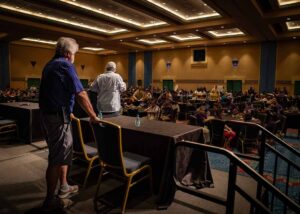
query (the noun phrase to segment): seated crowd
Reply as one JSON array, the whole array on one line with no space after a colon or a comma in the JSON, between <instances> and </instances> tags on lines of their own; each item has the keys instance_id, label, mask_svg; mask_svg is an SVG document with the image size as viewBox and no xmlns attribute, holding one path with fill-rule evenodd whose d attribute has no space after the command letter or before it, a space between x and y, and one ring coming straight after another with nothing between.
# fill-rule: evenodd
<instances>
[{"instance_id":1,"label":"seated crowd","mask_svg":"<svg viewBox=\"0 0 300 214\"><path fill-rule=\"evenodd\" d=\"M0 103L11 102L31 101L36 101L37 103L38 97L38 89L34 87L32 87L24 90L9 88L3 89L5 90L0 90Z\"/></svg>"}]
</instances>

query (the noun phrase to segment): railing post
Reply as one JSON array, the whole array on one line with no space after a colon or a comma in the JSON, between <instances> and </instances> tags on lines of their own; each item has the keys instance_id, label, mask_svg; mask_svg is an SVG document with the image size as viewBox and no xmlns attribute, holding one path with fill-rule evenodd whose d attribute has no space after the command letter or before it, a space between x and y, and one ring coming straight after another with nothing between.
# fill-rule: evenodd
<instances>
[{"instance_id":1,"label":"railing post","mask_svg":"<svg viewBox=\"0 0 300 214\"><path fill-rule=\"evenodd\" d=\"M259 148L259 173L262 177L263 176L264 168L265 151L266 145L266 134L263 132L262 134L260 147ZM262 185L259 183L257 183L257 189L256 198L260 201L261 201L262 191ZM251 212L253 212L253 208L251 205ZM256 212L258 211L255 208Z\"/></svg>"},{"instance_id":2,"label":"railing post","mask_svg":"<svg viewBox=\"0 0 300 214\"><path fill-rule=\"evenodd\" d=\"M232 214L234 211L235 192L236 179L237 171L237 167L235 163L231 161L230 160L229 173L228 185L227 192L227 197L226 204L227 202L226 209L226 214Z\"/></svg>"}]
</instances>

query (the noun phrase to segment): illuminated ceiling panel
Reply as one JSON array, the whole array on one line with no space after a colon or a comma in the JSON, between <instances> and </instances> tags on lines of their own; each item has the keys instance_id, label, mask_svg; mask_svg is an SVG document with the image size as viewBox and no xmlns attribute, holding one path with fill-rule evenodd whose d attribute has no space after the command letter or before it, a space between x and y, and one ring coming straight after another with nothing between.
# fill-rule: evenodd
<instances>
[{"instance_id":1,"label":"illuminated ceiling panel","mask_svg":"<svg viewBox=\"0 0 300 214\"><path fill-rule=\"evenodd\" d=\"M81 48L84 50L95 51L99 51L104 50L104 48L100 48L90 47L85 47Z\"/></svg>"},{"instance_id":2,"label":"illuminated ceiling panel","mask_svg":"<svg viewBox=\"0 0 300 214\"><path fill-rule=\"evenodd\" d=\"M55 41L49 40L45 40L37 38L33 38L27 37L28 38L23 38L20 40L25 41L39 43L54 45L56 45L57 42Z\"/></svg>"},{"instance_id":3,"label":"illuminated ceiling panel","mask_svg":"<svg viewBox=\"0 0 300 214\"><path fill-rule=\"evenodd\" d=\"M299 4L300 2L300 0L277 0L280 7L281 6L291 6L295 4Z\"/></svg>"},{"instance_id":4,"label":"illuminated ceiling panel","mask_svg":"<svg viewBox=\"0 0 300 214\"><path fill-rule=\"evenodd\" d=\"M240 36L245 35L240 29L236 28L232 28L230 29L224 29L220 30L208 31L208 33L214 37L218 38L223 37L227 37Z\"/></svg>"},{"instance_id":5,"label":"illuminated ceiling panel","mask_svg":"<svg viewBox=\"0 0 300 214\"><path fill-rule=\"evenodd\" d=\"M166 43L167 43L167 41L161 39L151 38L149 39L141 39L137 40L138 42L150 45L152 45Z\"/></svg>"},{"instance_id":6,"label":"illuminated ceiling panel","mask_svg":"<svg viewBox=\"0 0 300 214\"><path fill-rule=\"evenodd\" d=\"M289 31L298 30L300 29L300 21L288 21L290 22L286 22L287 27Z\"/></svg>"},{"instance_id":7,"label":"illuminated ceiling panel","mask_svg":"<svg viewBox=\"0 0 300 214\"><path fill-rule=\"evenodd\" d=\"M203 38L199 36L191 33L187 33L189 34L174 35L168 36L178 41L182 41L197 40L201 39Z\"/></svg>"},{"instance_id":8,"label":"illuminated ceiling panel","mask_svg":"<svg viewBox=\"0 0 300 214\"><path fill-rule=\"evenodd\" d=\"M100 14L111 18L120 21L142 28L149 28L159 26L166 25L167 23L150 16L147 15L141 12L137 11L125 6L113 1L93 1L81 0L77 1L69 0L60 0L60 1L73 6L86 10L90 11L96 14Z\"/></svg>"},{"instance_id":9,"label":"illuminated ceiling panel","mask_svg":"<svg viewBox=\"0 0 300 214\"><path fill-rule=\"evenodd\" d=\"M185 21L192 21L196 20L209 18L214 17L219 17L220 15L201 0L188 0L182 1L166 0L160 1L162 0L146 0L146 1L151 3L164 10L176 16Z\"/></svg>"},{"instance_id":10,"label":"illuminated ceiling panel","mask_svg":"<svg viewBox=\"0 0 300 214\"><path fill-rule=\"evenodd\" d=\"M54 10L30 3L24 1L18 0L14 0L16 1L5 3L0 3L0 8L3 9L8 10L12 12L21 14L33 17L40 19L49 21L80 28L98 32L108 34L114 34L124 32L128 30L119 28L109 24L99 21L93 21L89 19L71 14L61 10Z\"/></svg>"}]
</instances>

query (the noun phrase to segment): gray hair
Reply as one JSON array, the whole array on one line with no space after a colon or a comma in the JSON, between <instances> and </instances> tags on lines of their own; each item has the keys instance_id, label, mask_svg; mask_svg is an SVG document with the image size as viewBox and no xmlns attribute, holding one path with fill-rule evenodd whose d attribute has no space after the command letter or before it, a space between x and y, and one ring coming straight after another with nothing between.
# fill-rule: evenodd
<instances>
[{"instance_id":1,"label":"gray hair","mask_svg":"<svg viewBox=\"0 0 300 214\"><path fill-rule=\"evenodd\" d=\"M56 49L56 55L62 56L66 53L76 54L75 53L77 52L79 47L75 39L67 37L60 37L57 42Z\"/></svg>"},{"instance_id":2,"label":"gray hair","mask_svg":"<svg viewBox=\"0 0 300 214\"><path fill-rule=\"evenodd\" d=\"M107 63L105 67L106 72L107 71L111 71L116 72L116 63L112 61L111 61Z\"/></svg>"}]
</instances>

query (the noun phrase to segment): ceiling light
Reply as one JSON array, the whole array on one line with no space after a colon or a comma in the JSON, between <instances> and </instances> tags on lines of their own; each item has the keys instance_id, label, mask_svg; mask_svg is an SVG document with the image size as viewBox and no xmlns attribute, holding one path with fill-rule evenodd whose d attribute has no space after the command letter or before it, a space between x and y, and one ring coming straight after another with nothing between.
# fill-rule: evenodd
<instances>
[{"instance_id":1,"label":"ceiling light","mask_svg":"<svg viewBox=\"0 0 300 214\"><path fill-rule=\"evenodd\" d=\"M281 6L285 6L299 3L299 0L277 0L280 7Z\"/></svg>"},{"instance_id":2,"label":"ceiling light","mask_svg":"<svg viewBox=\"0 0 300 214\"><path fill-rule=\"evenodd\" d=\"M298 38L294 36L293 39L294 39Z\"/></svg>"},{"instance_id":3,"label":"ceiling light","mask_svg":"<svg viewBox=\"0 0 300 214\"><path fill-rule=\"evenodd\" d=\"M221 26L221 29L224 29L224 26Z\"/></svg>"},{"instance_id":4,"label":"ceiling light","mask_svg":"<svg viewBox=\"0 0 300 214\"><path fill-rule=\"evenodd\" d=\"M288 30L299 30L300 28L300 21L288 21L290 22L286 22L286 23Z\"/></svg>"},{"instance_id":5,"label":"ceiling light","mask_svg":"<svg viewBox=\"0 0 300 214\"><path fill-rule=\"evenodd\" d=\"M0 8L4 8L5 9L10 10L24 14L41 18L49 20L54 21L61 23L70 25L82 28L99 32L111 34L123 32L127 31L128 30L119 28L118 30L111 31L101 28L94 26L89 25L80 23L73 21L68 21L67 19L55 17L53 16L40 14L37 12L25 9L17 9L12 6L11 6L4 4L0 4Z\"/></svg>"},{"instance_id":6,"label":"ceiling light","mask_svg":"<svg viewBox=\"0 0 300 214\"><path fill-rule=\"evenodd\" d=\"M208 13L200 15L191 16L187 15L187 16L182 14L178 12L172 8L167 7L166 5L157 0L146 0L149 2L169 12L170 13L175 15L186 21L189 21L199 19L214 17L216 17L220 16L220 14L213 10L212 11L211 13Z\"/></svg>"},{"instance_id":7,"label":"ceiling light","mask_svg":"<svg viewBox=\"0 0 300 214\"><path fill-rule=\"evenodd\" d=\"M198 29L194 30L197 32L200 30Z\"/></svg>"},{"instance_id":8,"label":"ceiling light","mask_svg":"<svg viewBox=\"0 0 300 214\"><path fill-rule=\"evenodd\" d=\"M122 38L120 41L121 42L123 42Z\"/></svg>"},{"instance_id":9,"label":"ceiling light","mask_svg":"<svg viewBox=\"0 0 300 214\"><path fill-rule=\"evenodd\" d=\"M84 47L81 49L85 50L98 51L105 50L102 48L88 47Z\"/></svg>"},{"instance_id":10,"label":"ceiling light","mask_svg":"<svg viewBox=\"0 0 300 214\"><path fill-rule=\"evenodd\" d=\"M137 40L140 42L151 45L163 43L167 43L167 41L160 39L139 39L141 40Z\"/></svg>"},{"instance_id":11,"label":"ceiling light","mask_svg":"<svg viewBox=\"0 0 300 214\"><path fill-rule=\"evenodd\" d=\"M32 38L28 37L29 38L23 38L20 40L33 42L47 44L56 45L57 43L56 41L48 40L44 40L36 38Z\"/></svg>"},{"instance_id":12,"label":"ceiling light","mask_svg":"<svg viewBox=\"0 0 300 214\"><path fill-rule=\"evenodd\" d=\"M179 41L195 40L202 39L202 37L192 34L184 34L182 35L171 35L170 37L175 39Z\"/></svg>"},{"instance_id":13,"label":"ceiling light","mask_svg":"<svg viewBox=\"0 0 300 214\"><path fill-rule=\"evenodd\" d=\"M133 19L128 19L119 15L116 15L112 13L105 11L103 11L100 7L98 10L95 8L86 4L79 3L68 0L60 0L60 1L80 8L83 9L90 11L116 19L139 27L145 28L162 25L166 24L168 23L164 22L161 21L150 24L142 25L144 24L131 20Z\"/></svg>"},{"instance_id":14,"label":"ceiling light","mask_svg":"<svg viewBox=\"0 0 300 214\"><path fill-rule=\"evenodd\" d=\"M236 36L240 36L245 35L242 31L237 28L231 28L233 29L222 30L208 31L208 33L215 37L221 37Z\"/></svg>"}]
</instances>

